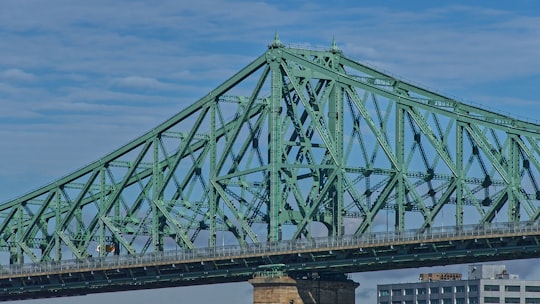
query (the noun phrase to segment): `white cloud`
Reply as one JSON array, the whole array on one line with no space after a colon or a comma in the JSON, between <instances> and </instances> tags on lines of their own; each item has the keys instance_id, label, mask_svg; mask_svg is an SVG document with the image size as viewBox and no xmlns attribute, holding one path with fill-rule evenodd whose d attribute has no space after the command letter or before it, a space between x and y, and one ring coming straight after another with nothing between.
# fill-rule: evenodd
<instances>
[{"instance_id":1,"label":"white cloud","mask_svg":"<svg viewBox=\"0 0 540 304\"><path fill-rule=\"evenodd\" d=\"M536 74L540 67L540 61L533 55L540 46L538 31L540 24L540 18L532 18L498 10L467 7L448 7L430 10L404 11L385 9L351 9L348 14L358 13L358 21L350 21L338 27L338 40L346 55L376 64L387 70L414 80L432 85L442 80L448 83L472 84L523 76L530 74ZM455 21L459 15L459 22Z\"/></svg>"},{"instance_id":2,"label":"white cloud","mask_svg":"<svg viewBox=\"0 0 540 304\"><path fill-rule=\"evenodd\" d=\"M35 75L26 72L20 69L9 69L5 70L0 74L3 79L9 81L32 81L35 79Z\"/></svg>"},{"instance_id":3,"label":"white cloud","mask_svg":"<svg viewBox=\"0 0 540 304\"><path fill-rule=\"evenodd\" d=\"M154 78L148 77L133 76L123 77L124 78L115 79L113 82L114 85L125 88L140 89L145 89L143 90L152 89L162 89L167 87L167 85Z\"/></svg>"}]
</instances>

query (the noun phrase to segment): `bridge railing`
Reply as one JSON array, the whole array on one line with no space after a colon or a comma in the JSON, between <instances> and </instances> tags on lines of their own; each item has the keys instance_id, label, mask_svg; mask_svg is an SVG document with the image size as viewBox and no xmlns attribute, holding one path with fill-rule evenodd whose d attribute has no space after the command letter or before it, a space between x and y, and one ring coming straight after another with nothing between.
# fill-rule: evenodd
<instances>
[{"instance_id":1,"label":"bridge railing","mask_svg":"<svg viewBox=\"0 0 540 304\"><path fill-rule=\"evenodd\" d=\"M207 260L224 257L228 258L264 255L273 255L290 252L324 250L332 250L354 246L360 248L374 246L381 244L391 245L406 242L418 242L449 239L461 239L475 237L513 235L540 234L540 226L533 222L521 222L517 223L493 223L482 225L474 225L439 227L420 230L416 229L412 230L366 233L359 235L347 235L343 236L293 240L286 240L278 242L250 244L243 246L227 246L207 248L201 248L190 250L177 250L137 255L131 255L107 257L92 257L82 260L69 260L17 265L10 265L0 266L0 277L7 277L17 275L33 275L76 272L87 270L92 270L122 268L133 266L142 266L169 262L175 267L174 263L180 263L188 261L199 261L203 263Z\"/></svg>"}]
</instances>

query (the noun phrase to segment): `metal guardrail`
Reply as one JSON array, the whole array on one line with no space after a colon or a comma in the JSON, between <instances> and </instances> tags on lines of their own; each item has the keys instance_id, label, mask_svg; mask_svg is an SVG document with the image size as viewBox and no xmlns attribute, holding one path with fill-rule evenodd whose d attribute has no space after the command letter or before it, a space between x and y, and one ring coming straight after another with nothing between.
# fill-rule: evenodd
<instances>
[{"instance_id":1,"label":"metal guardrail","mask_svg":"<svg viewBox=\"0 0 540 304\"><path fill-rule=\"evenodd\" d=\"M15 265L0 266L0 278L5 277L25 275L37 275L109 269L171 263L180 263L192 261L203 261L222 258L278 255L282 253L304 251L336 250L349 247L372 247L381 244L391 245L407 242L414 242L418 243L450 239L464 239L474 237L478 238L511 234L516 235L540 235L540 226L534 222L521 222L519 223L494 223L483 225L474 225L439 227L421 230L416 229L399 232L385 232L367 233L359 236L351 235L336 237L315 238L308 240L287 240L273 243L257 244L250 244L243 246L229 246L202 248L190 250L178 250L144 254L107 257L93 257L83 260L71 260Z\"/></svg>"}]
</instances>

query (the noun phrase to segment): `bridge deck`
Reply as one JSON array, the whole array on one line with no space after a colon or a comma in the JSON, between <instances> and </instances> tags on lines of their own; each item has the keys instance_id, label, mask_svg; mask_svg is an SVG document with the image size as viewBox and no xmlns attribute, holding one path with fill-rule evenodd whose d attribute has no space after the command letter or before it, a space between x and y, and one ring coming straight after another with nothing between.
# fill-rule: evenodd
<instances>
[{"instance_id":1,"label":"bridge deck","mask_svg":"<svg viewBox=\"0 0 540 304\"><path fill-rule=\"evenodd\" d=\"M157 254L133 255L8 266L0 270L0 300L7 300L151 288L243 281L249 279L261 264L284 264L286 272L297 273L312 271L344 273L439 265L495 260L530 258L537 257L540 250L540 227L536 225L502 223L483 226L466 226L459 230L451 227L435 228L421 232L414 230L397 233L374 233L369 235L290 241L276 243L196 249L189 251L170 251Z\"/></svg>"}]
</instances>

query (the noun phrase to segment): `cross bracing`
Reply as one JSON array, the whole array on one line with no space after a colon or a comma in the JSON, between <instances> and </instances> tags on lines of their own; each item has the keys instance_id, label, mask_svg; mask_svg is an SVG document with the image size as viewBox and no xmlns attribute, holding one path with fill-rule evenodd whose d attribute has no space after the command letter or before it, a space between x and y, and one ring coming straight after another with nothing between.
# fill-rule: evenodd
<instances>
[{"instance_id":1,"label":"cross bracing","mask_svg":"<svg viewBox=\"0 0 540 304\"><path fill-rule=\"evenodd\" d=\"M46 186L0 205L0 250L10 257L10 263L46 262L111 254L144 254L178 248L185 250L233 243L242 246L285 240L309 239L322 236L360 235L387 230L426 229L438 226L521 222L536 223L540 214L540 189L536 178L540 170L539 153L540 126L460 102L347 58L334 43L328 51L287 48L276 38L264 54L202 98L152 130L104 157Z\"/></svg>"}]
</instances>

